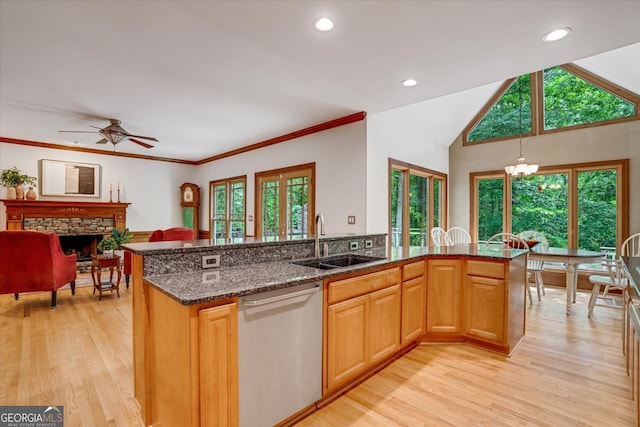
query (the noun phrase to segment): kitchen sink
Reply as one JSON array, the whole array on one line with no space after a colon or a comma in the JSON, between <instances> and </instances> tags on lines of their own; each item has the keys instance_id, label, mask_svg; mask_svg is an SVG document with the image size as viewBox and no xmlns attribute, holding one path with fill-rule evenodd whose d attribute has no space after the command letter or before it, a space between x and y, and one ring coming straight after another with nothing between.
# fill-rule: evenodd
<instances>
[{"instance_id":1,"label":"kitchen sink","mask_svg":"<svg viewBox=\"0 0 640 427\"><path fill-rule=\"evenodd\" d=\"M320 269L329 269L349 266L381 260L386 258L362 255L350 254L346 254L344 255L338 255L320 258L307 259L291 262L294 264Z\"/></svg>"}]
</instances>

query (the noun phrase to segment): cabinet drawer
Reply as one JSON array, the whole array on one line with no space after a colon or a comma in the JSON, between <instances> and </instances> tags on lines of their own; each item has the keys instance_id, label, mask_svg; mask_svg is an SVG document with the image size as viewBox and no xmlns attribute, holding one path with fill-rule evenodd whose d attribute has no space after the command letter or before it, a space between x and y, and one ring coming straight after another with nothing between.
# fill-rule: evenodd
<instances>
[{"instance_id":1,"label":"cabinet drawer","mask_svg":"<svg viewBox=\"0 0 640 427\"><path fill-rule=\"evenodd\" d=\"M405 281L425 274L425 261L420 261L407 264L404 265L402 271L402 280Z\"/></svg>"},{"instance_id":2,"label":"cabinet drawer","mask_svg":"<svg viewBox=\"0 0 640 427\"><path fill-rule=\"evenodd\" d=\"M467 274L471 275L495 278L504 279L505 275L505 264L501 262L489 262L469 260L467 263Z\"/></svg>"},{"instance_id":3,"label":"cabinet drawer","mask_svg":"<svg viewBox=\"0 0 640 427\"><path fill-rule=\"evenodd\" d=\"M391 269L380 271L346 279L331 282L328 286L328 304L342 300L378 290L400 282L400 271L399 266Z\"/></svg>"}]
</instances>

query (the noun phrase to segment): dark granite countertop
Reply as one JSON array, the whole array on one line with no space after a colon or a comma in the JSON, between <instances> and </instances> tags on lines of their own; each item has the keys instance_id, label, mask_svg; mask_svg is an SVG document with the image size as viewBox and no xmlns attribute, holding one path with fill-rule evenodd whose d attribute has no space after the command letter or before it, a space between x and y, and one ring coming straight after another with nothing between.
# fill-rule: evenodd
<instances>
[{"instance_id":1,"label":"dark granite countertop","mask_svg":"<svg viewBox=\"0 0 640 427\"><path fill-rule=\"evenodd\" d=\"M412 247L407 250L397 247L375 249L366 253L384 258L379 260L356 265L325 270L293 264L290 260L250 264L238 266L207 269L188 272L143 277L152 286L184 305L200 304L210 301L243 296L315 281L403 261L420 258L426 255L437 257L477 257L496 260L509 260L524 254L526 250L514 249L504 249L500 247L488 247L484 245L470 245L466 246L436 247ZM350 253L365 255L365 251L355 251ZM160 242L169 245L176 242Z\"/></svg>"}]
</instances>

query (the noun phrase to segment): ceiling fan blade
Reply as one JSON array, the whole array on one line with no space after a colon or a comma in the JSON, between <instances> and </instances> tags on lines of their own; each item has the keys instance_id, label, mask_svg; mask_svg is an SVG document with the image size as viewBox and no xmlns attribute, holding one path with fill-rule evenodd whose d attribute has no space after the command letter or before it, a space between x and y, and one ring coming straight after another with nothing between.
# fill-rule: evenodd
<instances>
[{"instance_id":1,"label":"ceiling fan blade","mask_svg":"<svg viewBox=\"0 0 640 427\"><path fill-rule=\"evenodd\" d=\"M144 136L128 134L129 133L124 133L127 137L131 137L150 140L157 142L159 141L156 138Z\"/></svg>"},{"instance_id":2,"label":"ceiling fan blade","mask_svg":"<svg viewBox=\"0 0 640 427\"><path fill-rule=\"evenodd\" d=\"M129 140L133 142L146 148L153 148L154 146L141 141L137 140L133 138L129 138Z\"/></svg>"},{"instance_id":3,"label":"ceiling fan blade","mask_svg":"<svg viewBox=\"0 0 640 427\"><path fill-rule=\"evenodd\" d=\"M106 139L104 138L95 143L98 144L107 144L105 143L110 142Z\"/></svg>"},{"instance_id":4,"label":"ceiling fan blade","mask_svg":"<svg viewBox=\"0 0 640 427\"><path fill-rule=\"evenodd\" d=\"M97 133L99 132L91 131L74 131L64 130L60 130L57 132L72 133Z\"/></svg>"}]
</instances>

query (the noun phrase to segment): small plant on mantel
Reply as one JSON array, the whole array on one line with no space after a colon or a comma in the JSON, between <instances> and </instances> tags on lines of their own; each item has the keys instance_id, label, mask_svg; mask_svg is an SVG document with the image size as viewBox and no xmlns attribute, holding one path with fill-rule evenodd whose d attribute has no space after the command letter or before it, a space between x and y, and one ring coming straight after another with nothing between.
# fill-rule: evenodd
<instances>
[{"instance_id":1,"label":"small plant on mantel","mask_svg":"<svg viewBox=\"0 0 640 427\"><path fill-rule=\"evenodd\" d=\"M0 174L0 184L4 187L14 187L18 185L26 185L26 184L35 186L36 182L36 178L22 173L16 166L15 166L10 169L4 169Z\"/></svg>"}]
</instances>

